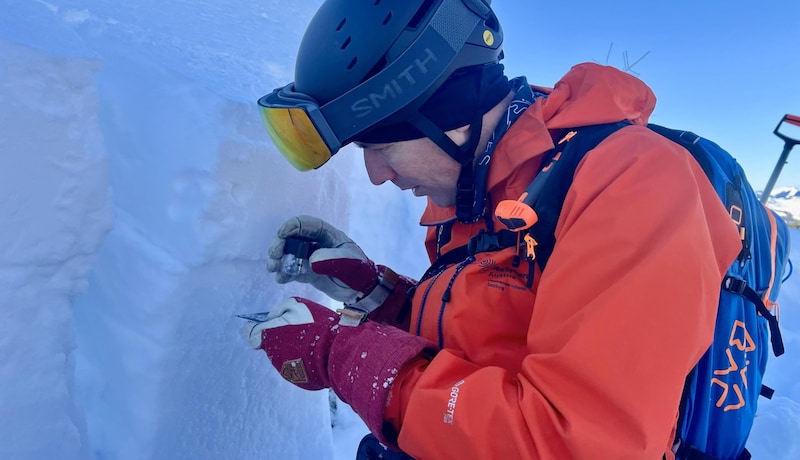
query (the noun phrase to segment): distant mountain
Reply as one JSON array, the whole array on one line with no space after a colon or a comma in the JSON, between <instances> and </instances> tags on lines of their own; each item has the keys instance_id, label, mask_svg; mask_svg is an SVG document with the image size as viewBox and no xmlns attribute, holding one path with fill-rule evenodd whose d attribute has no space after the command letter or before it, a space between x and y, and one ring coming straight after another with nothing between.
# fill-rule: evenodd
<instances>
[{"instance_id":1,"label":"distant mountain","mask_svg":"<svg viewBox=\"0 0 800 460\"><path fill-rule=\"evenodd\" d=\"M789 225L795 228L800 228L800 188L796 187L785 187L781 188L775 188L767 202L767 206L774 210L784 218Z\"/></svg>"}]
</instances>

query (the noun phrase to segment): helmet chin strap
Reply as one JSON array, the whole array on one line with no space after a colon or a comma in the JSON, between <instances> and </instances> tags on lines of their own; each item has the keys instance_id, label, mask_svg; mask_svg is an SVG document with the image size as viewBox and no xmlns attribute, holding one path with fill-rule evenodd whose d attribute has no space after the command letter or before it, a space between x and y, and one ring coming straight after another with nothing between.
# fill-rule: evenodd
<instances>
[{"instance_id":1,"label":"helmet chin strap","mask_svg":"<svg viewBox=\"0 0 800 460\"><path fill-rule=\"evenodd\" d=\"M461 148L456 159L461 165L460 175L457 183L456 198L456 216L459 222L466 223L473 223L480 219L484 211L483 197L485 190L475 190L474 169L473 169L475 154L480 138L482 127L482 115L480 115L470 124L470 138ZM482 203L477 203L480 195Z\"/></svg>"},{"instance_id":2,"label":"helmet chin strap","mask_svg":"<svg viewBox=\"0 0 800 460\"><path fill-rule=\"evenodd\" d=\"M413 123L415 127L461 165L460 173L456 187L456 216L459 222L466 223L474 223L483 215L483 204L478 210L476 189L474 183L473 164L482 129L482 121L483 115L479 113L470 125L470 136L466 143L459 146L438 127L424 115L417 116Z\"/></svg>"},{"instance_id":3,"label":"helmet chin strap","mask_svg":"<svg viewBox=\"0 0 800 460\"><path fill-rule=\"evenodd\" d=\"M480 106L486 84L486 75L487 67L483 67L483 73L476 88L478 100L470 127L470 136L465 144L459 146L428 118L421 114L415 117L413 124L418 129L461 165L460 173L456 186L456 217L459 222L470 224L478 221L483 215L485 211L485 190L475 190L474 161L483 126L483 114Z\"/></svg>"}]
</instances>

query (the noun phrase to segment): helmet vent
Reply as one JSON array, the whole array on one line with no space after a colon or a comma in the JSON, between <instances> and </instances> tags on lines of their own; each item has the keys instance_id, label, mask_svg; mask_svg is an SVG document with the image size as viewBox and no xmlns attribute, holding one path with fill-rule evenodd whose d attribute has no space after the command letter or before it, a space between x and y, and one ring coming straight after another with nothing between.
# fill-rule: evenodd
<instances>
[{"instance_id":1,"label":"helmet vent","mask_svg":"<svg viewBox=\"0 0 800 460\"><path fill-rule=\"evenodd\" d=\"M432 7L436 0L425 0L423 3L409 22L407 26L408 29L415 29L431 10Z\"/></svg>"},{"instance_id":2,"label":"helmet vent","mask_svg":"<svg viewBox=\"0 0 800 460\"><path fill-rule=\"evenodd\" d=\"M339 24L336 28L336 32L341 31L345 24L347 20L347 18L343 18Z\"/></svg>"},{"instance_id":3,"label":"helmet vent","mask_svg":"<svg viewBox=\"0 0 800 460\"><path fill-rule=\"evenodd\" d=\"M343 43L340 48L341 49L343 50L347 48L351 42L351 37L348 36Z\"/></svg>"},{"instance_id":4,"label":"helmet vent","mask_svg":"<svg viewBox=\"0 0 800 460\"><path fill-rule=\"evenodd\" d=\"M357 57L354 57L350 62L347 67L347 70L351 70L356 66L357 62Z\"/></svg>"},{"instance_id":5,"label":"helmet vent","mask_svg":"<svg viewBox=\"0 0 800 460\"><path fill-rule=\"evenodd\" d=\"M391 21L392 17L392 13L390 11L385 18L382 23L382 25L386 25Z\"/></svg>"}]
</instances>

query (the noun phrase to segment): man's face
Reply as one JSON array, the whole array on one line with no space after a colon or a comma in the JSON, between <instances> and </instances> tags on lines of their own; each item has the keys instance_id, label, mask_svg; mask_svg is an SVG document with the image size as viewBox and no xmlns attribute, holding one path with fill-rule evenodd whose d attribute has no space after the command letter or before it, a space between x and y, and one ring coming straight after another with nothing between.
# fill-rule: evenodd
<instances>
[{"instance_id":1,"label":"man's face","mask_svg":"<svg viewBox=\"0 0 800 460\"><path fill-rule=\"evenodd\" d=\"M437 206L446 207L455 205L456 186L460 171L460 165L427 137L413 140L382 144L372 144L356 143L363 149L365 165L371 182L376 185L391 181L402 190L411 190L415 196L428 196Z\"/></svg>"}]
</instances>

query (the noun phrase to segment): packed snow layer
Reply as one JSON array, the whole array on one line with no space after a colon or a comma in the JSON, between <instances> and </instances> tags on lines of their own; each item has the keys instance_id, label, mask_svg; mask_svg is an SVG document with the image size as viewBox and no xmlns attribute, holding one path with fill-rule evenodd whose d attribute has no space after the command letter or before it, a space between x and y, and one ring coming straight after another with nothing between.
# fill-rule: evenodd
<instances>
[{"instance_id":1,"label":"packed snow layer","mask_svg":"<svg viewBox=\"0 0 800 460\"><path fill-rule=\"evenodd\" d=\"M318 172L300 176L270 148L255 108L232 101L153 62L54 56L2 40L0 58L6 71L0 89L1 146L0 207L5 228L0 234L0 273L3 319L0 407L9 427L0 431L0 458L209 458L252 458L276 456L327 458L333 449L326 392L306 393L281 380L261 353L248 349L239 334L240 322L233 314L266 310L288 295L300 294L323 301L319 294L296 286L280 287L264 272L266 249L279 223L298 212L319 215L347 229L349 201L345 179L355 160L347 157ZM304 433L301 443L276 442L275 435L287 432Z\"/></svg>"},{"instance_id":2,"label":"packed snow layer","mask_svg":"<svg viewBox=\"0 0 800 460\"><path fill-rule=\"evenodd\" d=\"M72 305L76 297L87 289L87 280L94 263L95 253L112 224L112 206L107 154L98 120L98 94L93 80L100 63L90 59L64 59L0 40L0 67L4 70L0 83L0 200L0 329L0 411L3 423L0 429L0 458L80 458L88 454L84 414L75 404L74 370L76 341L72 317Z\"/></svg>"}]
</instances>

